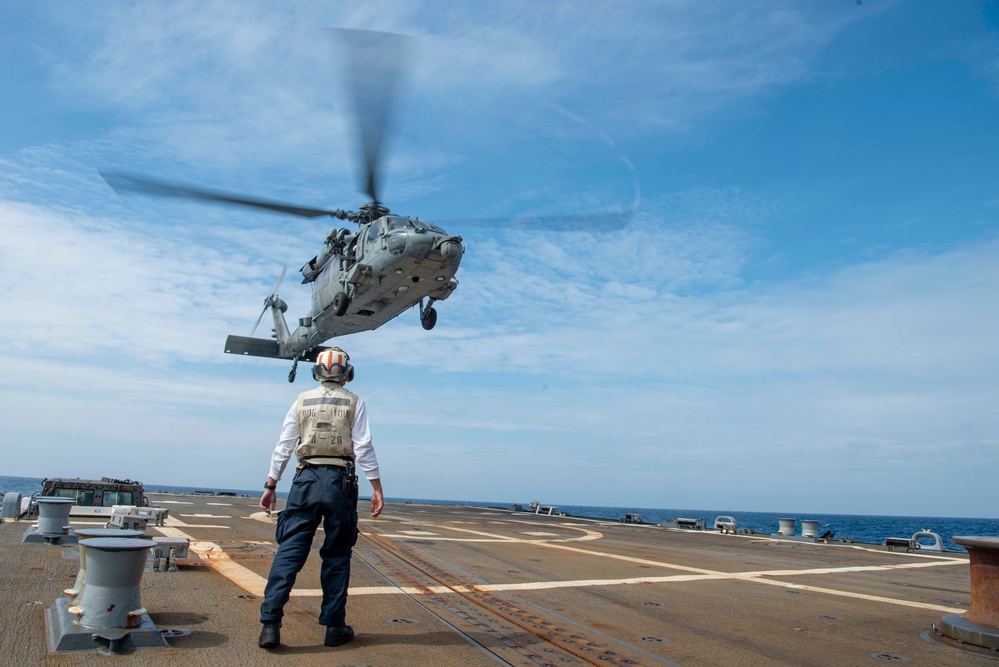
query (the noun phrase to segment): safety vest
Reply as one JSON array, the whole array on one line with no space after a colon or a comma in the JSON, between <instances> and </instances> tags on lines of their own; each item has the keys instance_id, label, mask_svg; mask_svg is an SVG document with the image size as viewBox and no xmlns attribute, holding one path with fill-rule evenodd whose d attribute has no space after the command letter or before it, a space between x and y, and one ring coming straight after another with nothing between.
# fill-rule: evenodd
<instances>
[{"instance_id":1,"label":"safety vest","mask_svg":"<svg viewBox=\"0 0 999 667\"><path fill-rule=\"evenodd\" d=\"M352 433L356 412L357 396L336 383L327 382L314 389L301 393L297 399L296 410L300 439L296 452L299 462L316 457L354 457Z\"/></svg>"}]
</instances>

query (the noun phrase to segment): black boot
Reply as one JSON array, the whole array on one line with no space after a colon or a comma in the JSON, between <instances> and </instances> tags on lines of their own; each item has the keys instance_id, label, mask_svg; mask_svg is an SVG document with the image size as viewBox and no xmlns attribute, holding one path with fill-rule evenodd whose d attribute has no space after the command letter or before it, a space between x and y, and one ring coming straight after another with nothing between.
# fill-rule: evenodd
<instances>
[{"instance_id":1,"label":"black boot","mask_svg":"<svg viewBox=\"0 0 999 667\"><path fill-rule=\"evenodd\" d=\"M280 645L280 622L265 622L262 622L262 629L258 641L259 648L274 648Z\"/></svg>"},{"instance_id":2,"label":"black boot","mask_svg":"<svg viewBox=\"0 0 999 667\"><path fill-rule=\"evenodd\" d=\"M338 646L348 642L354 639L355 635L351 626L345 625L343 626L327 626L324 644L327 646Z\"/></svg>"}]
</instances>

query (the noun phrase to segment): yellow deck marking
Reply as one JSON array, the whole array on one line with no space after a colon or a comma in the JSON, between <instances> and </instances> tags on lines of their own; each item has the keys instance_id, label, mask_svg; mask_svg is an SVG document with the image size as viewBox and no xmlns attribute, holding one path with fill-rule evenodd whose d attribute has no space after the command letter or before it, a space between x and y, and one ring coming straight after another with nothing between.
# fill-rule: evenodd
<instances>
[{"instance_id":1,"label":"yellow deck marking","mask_svg":"<svg viewBox=\"0 0 999 667\"><path fill-rule=\"evenodd\" d=\"M249 593L258 596L263 596L267 580L263 577L248 568L233 561L225 551L219 545L209 542L191 542L190 549L199 555L202 559L210 562L212 568Z\"/></svg>"},{"instance_id":2,"label":"yellow deck marking","mask_svg":"<svg viewBox=\"0 0 999 667\"><path fill-rule=\"evenodd\" d=\"M248 568L233 561L220 545L210 542L197 542L189 535L175 527L167 526L154 528L166 537L172 537L185 538L191 541L190 550L196 553L202 560L210 562L212 568L250 594L262 596L266 585L266 579Z\"/></svg>"}]
</instances>

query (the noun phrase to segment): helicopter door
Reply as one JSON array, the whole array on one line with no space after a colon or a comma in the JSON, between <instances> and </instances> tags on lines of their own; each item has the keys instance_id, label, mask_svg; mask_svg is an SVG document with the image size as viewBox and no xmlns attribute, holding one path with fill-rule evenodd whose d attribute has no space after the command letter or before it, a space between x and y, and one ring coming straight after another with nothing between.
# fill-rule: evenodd
<instances>
[{"instance_id":1,"label":"helicopter door","mask_svg":"<svg viewBox=\"0 0 999 667\"><path fill-rule=\"evenodd\" d=\"M322 311L332 303L334 294L338 290L329 289L334 262L329 262L324 268L316 281L317 287L313 289L314 305L314 310L318 312Z\"/></svg>"},{"instance_id":2,"label":"helicopter door","mask_svg":"<svg viewBox=\"0 0 999 667\"><path fill-rule=\"evenodd\" d=\"M319 279L321 284L321 288L324 288L329 285L331 276L332 267L335 262L329 262L324 268Z\"/></svg>"}]
</instances>

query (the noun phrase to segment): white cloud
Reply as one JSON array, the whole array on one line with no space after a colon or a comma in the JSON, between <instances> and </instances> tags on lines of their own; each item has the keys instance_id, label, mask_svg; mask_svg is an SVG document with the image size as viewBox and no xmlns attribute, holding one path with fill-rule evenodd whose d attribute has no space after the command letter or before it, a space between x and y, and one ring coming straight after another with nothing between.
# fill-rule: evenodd
<instances>
[{"instance_id":1,"label":"white cloud","mask_svg":"<svg viewBox=\"0 0 999 667\"><path fill-rule=\"evenodd\" d=\"M282 264L291 274L281 291L292 319L305 313L310 292L292 278L326 231L320 224L166 202L118 199L96 176L95 168L112 165L320 205L353 201L351 130L325 49L297 36L334 24L419 34L426 41L408 90L392 167L403 198L454 192L465 159L517 154L511 138L596 142L619 164L612 138L683 127L693 116L805 76L809 59L856 13L790 4L765 12L743 5L626 3L450 5L388 4L274 6L220 3L60 8L49 56L53 89L75 108L113 109L110 131L96 140L32 148L0 159L0 273L7 293L0 336L0 406L9 430L0 441L10 460L21 461L26 439L43 458L29 473L113 474L163 481L255 487L280 421L298 386L285 384L283 363L226 357L220 350L227 333L246 333ZM481 498L483 478L497 499L526 500L543 490L567 502L677 504L767 509L792 497L816 498L816 509L941 513L948 507L977 507L993 485L983 472L996 463L997 335L998 242L907 252L774 279L755 270L769 260L767 225L790 196L703 187L646 203L627 229L600 235L469 231L460 289L439 309L439 327L427 334L410 312L376 332L342 340L360 365L357 386L371 408L391 495ZM589 209L630 197L629 183L573 193L555 178L477 208L544 202L559 210ZM933 466L945 487L896 501L871 494L885 475L916 475ZM87 470L137 446L144 446L133 471ZM839 491L816 489L816 480L834 480Z\"/></svg>"},{"instance_id":2,"label":"white cloud","mask_svg":"<svg viewBox=\"0 0 999 667\"><path fill-rule=\"evenodd\" d=\"M416 34L418 47L411 79L402 96L403 150L414 137L418 154L435 145L446 145L450 153L509 147L512 140L545 134L589 132L545 112L548 103L559 103L615 136L661 130L663 125L678 126L732 101L803 76L806 62L847 23L863 16L866 10L814 12L791 2L772 12L734 3L728 5L617 3L612 10L603 3L546 4L510 2L495 5L370 3L361 10L347 3L285 5L277 12L271 4L214 2L162 5L141 4L59 9L51 21L75 37L71 42L51 41L44 54L53 72L52 88L78 106L114 110L131 130L118 128L120 138L155 142L181 160L236 168L248 158L261 167L296 164L342 178L337 166L352 157L352 129L339 80L338 56L325 29L336 25ZM402 166L420 164L418 159L403 159Z\"/></svg>"}]
</instances>

